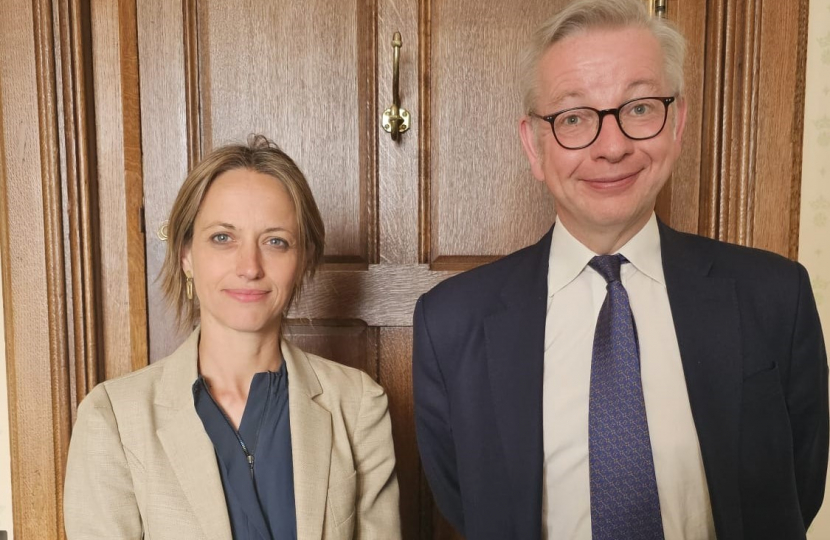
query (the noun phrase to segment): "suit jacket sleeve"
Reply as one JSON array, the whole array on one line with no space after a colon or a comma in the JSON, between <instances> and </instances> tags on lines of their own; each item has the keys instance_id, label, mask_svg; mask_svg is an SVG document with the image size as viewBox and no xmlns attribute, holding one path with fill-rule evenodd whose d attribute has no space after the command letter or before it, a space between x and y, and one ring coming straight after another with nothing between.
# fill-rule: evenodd
<instances>
[{"instance_id":1,"label":"suit jacket sleeve","mask_svg":"<svg viewBox=\"0 0 830 540\"><path fill-rule=\"evenodd\" d=\"M399 540L401 536L399 509L399 490L395 473L395 456L387 397L382 388L365 373L361 373L363 389L354 438L354 451L358 494L355 539L379 539Z\"/></svg>"},{"instance_id":2,"label":"suit jacket sleeve","mask_svg":"<svg viewBox=\"0 0 830 540\"><path fill-rule=\"evenodd\" d=\"M792 428L796 481L801 510L806 529L816 515L823 500L828 459L828 376L827 357L820 323L807 271L799 264L799 297L793 336L790 375L787 385L787 402Z\"/></svg>"},{"instance_id":3,"label":"suit jacket sleeve","mask_svg":"<svg viewBox=\"0 0 830 540\"><path fill-rule=\"evenodd\" d=\"M107 392L103 385L98 385L80 405L69 448L66 472L64 498L64 520L68 540L140 540L143 534L141 521L126 453L121 443L115 416Z\"/></svg>"},{"instance_id":4,"label":"suit jacket sleeve","mask_svg":"<svg viewBox=\"0 0 830 540\"><path fill-rule=\"evenodd\" d=\"M417 302L414 314L413 370L414 401L417 441L423 466L436 502L442 513L451 524L463 535L464 531L464 517L457 470L448 396L444 380L430 333L429 322L426 313L426 301L423 295Z\"/></svg>"}]
</instances>

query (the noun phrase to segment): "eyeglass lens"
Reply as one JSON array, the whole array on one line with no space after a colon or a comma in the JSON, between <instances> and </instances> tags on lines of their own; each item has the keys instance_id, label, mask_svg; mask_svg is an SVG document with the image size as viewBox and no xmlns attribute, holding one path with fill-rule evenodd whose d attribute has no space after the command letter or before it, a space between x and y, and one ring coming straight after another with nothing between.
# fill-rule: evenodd
<instances>
[{"instance_id":1,"label":"eyeglass lens","mask_svg":"<svg viewBox=\"0 0 830 540\"><path fill-rule=\"evenodd\" d=\"M625 135L632 139L646 139L656 136L661 130L665 122L667 111L666 104L659 99L645 98L624 104L618 111L619 126ZM597 136L601 127L601 121L598 111L588 108L577 108L560 113L553 121L552 126L555 135L560 144L567 148L577 148L589 145Z\"/></svg>"}]
</instances>

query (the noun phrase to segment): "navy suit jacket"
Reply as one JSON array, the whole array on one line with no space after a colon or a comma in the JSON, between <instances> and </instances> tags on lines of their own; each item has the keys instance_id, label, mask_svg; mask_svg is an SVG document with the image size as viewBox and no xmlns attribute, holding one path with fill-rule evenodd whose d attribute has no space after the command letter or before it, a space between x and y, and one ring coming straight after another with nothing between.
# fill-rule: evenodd
<instances>
[{"instance_id":1,"label":"navy suit jacket","mask_svg":"<svg viewBox=\"0 0 830 540\"><path fill-rule=\"evenodd\" d=\"M718 539L805 539L805 530L816 514L823 499L828 453L828 389L826 352L808 275L802 265L770 253L680 233L660 223L661 249L665 278L694 421L699 440ZM495 262L446 280L418 300L414 316L413 373L417 437L423 466L439 508L452 525L470 540L536 540L542 537L543 446L542 395L548 264L551 239L550 231L539 242Z\"/></svg>"}]
</instances>

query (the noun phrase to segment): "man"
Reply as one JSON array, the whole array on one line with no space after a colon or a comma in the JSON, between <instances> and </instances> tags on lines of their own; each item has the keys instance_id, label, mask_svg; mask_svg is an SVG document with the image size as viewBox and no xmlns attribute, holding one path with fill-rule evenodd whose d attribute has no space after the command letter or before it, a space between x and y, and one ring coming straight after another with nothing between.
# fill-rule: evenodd
<instances>
[{"instance_id":1,"label":"man","mask_svg":"<svg viewBox=\"0 0 830 540\"><path fill-rule=\"evenodd\" d=\"M467 539L789 539L803 538L823 499L828 447L827 372L826 353L808 276L801 265L767 252L734 246L674 231L655 219L654 204L680 152L687 107L683 94L684 39L669 24L649 17L640 0L577 0L541 27L525 63L525 107L519 133L534 176L548 185L558 214L553 229L535 245L444 282L418 300L414 318L413 374L418 442L425 470L440 510Z\"/></svg>"}]
</instances>

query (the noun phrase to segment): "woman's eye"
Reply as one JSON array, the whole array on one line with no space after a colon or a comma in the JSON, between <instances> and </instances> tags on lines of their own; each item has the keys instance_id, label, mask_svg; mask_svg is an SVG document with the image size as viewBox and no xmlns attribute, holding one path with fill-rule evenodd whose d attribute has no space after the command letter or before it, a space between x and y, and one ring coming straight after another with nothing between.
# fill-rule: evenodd
<instances>
[{"instance_id":1,"label":"woman's eye","mask_svg":"<svg viewBox=\"0 0 830 540\"><path fill-rule=\"evenodd\" d=\"M217 234L212 235L211 240L217 243L225 243L229 241L230 239L229 235L228 235L224 233L217 233Z\"/></svg>"},{"instance_id":2,"label":"woman's eye","mask_svg":"<svg viewBox=\"0 0 830 540\"><path fill-rule=\"evenodd\" d=\"M273 237L268 239L267 243L271 246L285 248L289 247L289 244L284 239L276 237Z\"/></svg>"}]
</instances>

